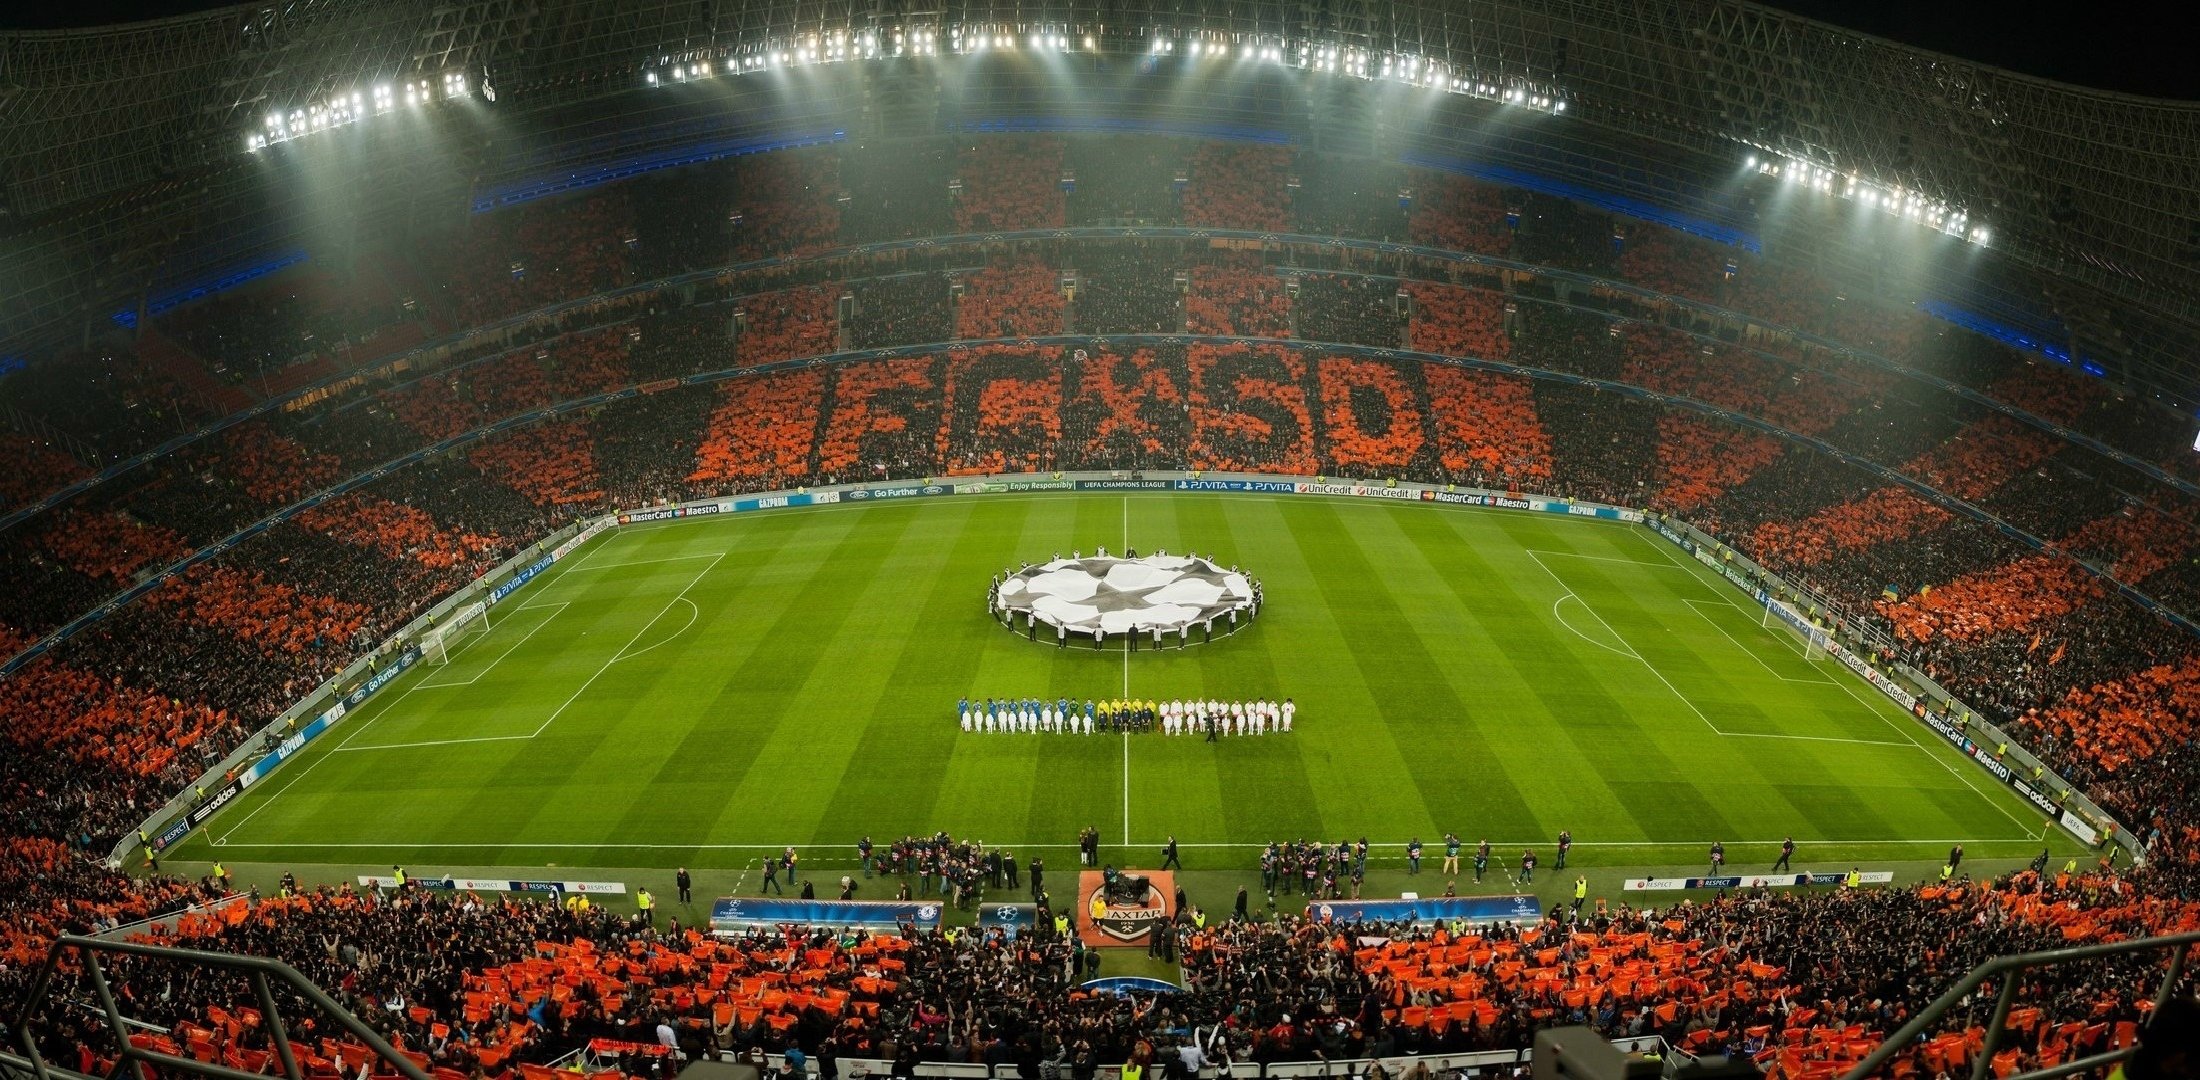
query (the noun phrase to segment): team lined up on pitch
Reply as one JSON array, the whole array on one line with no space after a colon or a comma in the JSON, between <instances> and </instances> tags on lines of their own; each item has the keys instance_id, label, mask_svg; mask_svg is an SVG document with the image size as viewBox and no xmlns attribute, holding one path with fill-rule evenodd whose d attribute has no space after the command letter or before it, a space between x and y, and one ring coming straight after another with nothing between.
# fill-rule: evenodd
<instances>
[{"instance_id":1,"label":"team lined up on pitch","mask_svg":"<svg viewBox=\"0 0 2200 1080\"><path fill-rule=\"evenodd\" d=\"M1200 700L1119 700L1074 702L1068 699L986 699L978 703L966 698L958 701L958 723L964 733L1033 733L1160 732L1167 735L1241 736L1291 732L1296 709L1292 699L1240 701Z\"/></svg>"}]
</instances>

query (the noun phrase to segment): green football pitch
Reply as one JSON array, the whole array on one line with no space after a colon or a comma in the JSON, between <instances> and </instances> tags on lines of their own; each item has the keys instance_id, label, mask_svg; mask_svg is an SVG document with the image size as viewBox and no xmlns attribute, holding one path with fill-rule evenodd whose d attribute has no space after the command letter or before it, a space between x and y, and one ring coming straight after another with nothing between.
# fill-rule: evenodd
<instances>
[{"instance_id":1,"label":"green football pitch","mask_svg":"<svg viewBox=\"0 0 2200 1080\"><path fill-rule=\"evenodd\" d=\"M852 867L855 840L944 831L1068 866L1078 830L1097 827L1115 862L1149 866L1172 833L1195 864L1250 868L1268 840L1368 838L1394 866L1408 837L1489 839L1507 862L1571 829L1582 866L1696 869L1708 844L1725 841L1737 873L1764 868L1781 837L1793 834L1813 866L1937 862L1954 841L1981 857L2028 858L2041 847L2041 817L1835 662L1807 656L1793 634L1761 625L1761 609L1641 526L1502 511L1309 496L1030 494L847 505L635 526L605 534L493 610L491 628L396 682L211 821L171 857L262 866L658 868L696 866L726 888L766 853L795 844L815 867ZM1014 563L1125 545L1212 554L1263 579L1267 605L1243 633L1186 649L1127 653L1031 642L985 614L989 576ZM1156 734L963 734L954 710L962 697L1126 697L1296 700L1294 732L1214 741Z\"/></svg>"}]
</instances>

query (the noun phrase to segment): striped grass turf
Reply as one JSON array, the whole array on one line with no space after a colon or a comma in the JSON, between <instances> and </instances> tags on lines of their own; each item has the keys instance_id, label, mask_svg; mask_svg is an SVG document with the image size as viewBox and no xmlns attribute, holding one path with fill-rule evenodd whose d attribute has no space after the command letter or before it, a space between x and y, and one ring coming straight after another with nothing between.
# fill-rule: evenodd
<instances>
[{"instance_id":1,"label":"striped grass turf","mask_svg":"<svg viewBox=\"0 0 2200 1080\"><path fill-rule=\"evenodd\" d=\"M1818 861L1935 860L1956 840L1976 855L2028 856L2039 848L2039 816L1834 662L1809 660L1744 597L1640 526L1501 511L1300 496L1055 494L911 500L644 525L606 535L495 610L493 630L467 639L451 663L412 672L226 810L171 857L253 864L744 868L785 844L809 850L813 866L846 865L854 840L946 831L1029 853L1096 826L1117 861L1143 865L1172 833L1204 864L1250 866L1270 839L1366 837L1394 854L1408 837L1490 839L1506 861L1570 828L1581 866L1696 866L1711 841L1759 852L1791 833ZM1252 628L1208 646L1133 655L1034 644L990 621L982 607L989 575L1021 560L1125 545L1209 553L1261 576L1269 603ZM952 711L961 696L1135 697L1295 698L1294 733L1207 742L1154 735L962 735Z\"/></svg>"}]
</instances>

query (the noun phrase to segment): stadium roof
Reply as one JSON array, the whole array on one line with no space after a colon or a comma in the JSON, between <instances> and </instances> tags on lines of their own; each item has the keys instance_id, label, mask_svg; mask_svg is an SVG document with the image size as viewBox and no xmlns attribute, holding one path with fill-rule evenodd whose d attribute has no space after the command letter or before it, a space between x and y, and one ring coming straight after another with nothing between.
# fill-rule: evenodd
<instances>
[{"instance_id":1,"label":"stadium roof","mask_svg":"<svg viewBox=\"0 0 2200 1080\"><path fill-rule=\"evenodd\" d=\"M2190 402L2200 397L2200 220L2200 106L2066 86L1872 38L1753 4L1696 0L1644 6L1627 0L1518 0L1169 4L1114 0L1035 4L794 2L715 5L676 0L301 0L227 8L114 28L0 34L0 350L60 340L181 273L232 255L296 244L330 202L358 202L346 226L355 233L376 214L418 215L429 202L463 208L463 192L412 183L399 199L385 189L418 171L417 152L374 153L347 164L349 188L326 181L305 200L270 191L268 165L243 151L260 118L363 85L466 75L495 87L485 131L449 121L439 150L458 189L496 172L495 130L581 135L558 117L582 109L613 116L649 72L676 56L721 57L818 32L983 26L1096 37L1100 54L1139 52L1156 34L1239 41L1332 43L1376 55L1415 57L1563 95L1568 112L1541 130L1554 139L1608 147L1575 167L1575 184L1673 162L1672 176L1716 185L1723 169L1738 183L1747 155L1796 161L1924 196L1991 224L1997 296L2038 316L2116 374ZM1473 126L1473 114L1453 110L1359 148L1408 153ZM1326 131L1385 124L1334 93L1315 107L1341 109ZM1136 106L1152 118L1186 106L1156 96Z\"/></svg>"}]
</instances>

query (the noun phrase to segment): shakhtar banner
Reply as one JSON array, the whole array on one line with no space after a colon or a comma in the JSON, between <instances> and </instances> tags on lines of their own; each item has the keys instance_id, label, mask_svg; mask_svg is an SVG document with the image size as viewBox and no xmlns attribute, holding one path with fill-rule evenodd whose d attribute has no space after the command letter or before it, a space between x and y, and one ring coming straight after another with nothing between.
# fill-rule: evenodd
<instances>
[{"instance_id":1,"label":"shakhtar banner","mask_svg":"<svg viewBox=\"0 0 2200 1080\"><path fill-rule=\"evenodd\" d=\"M1114 888L1106 887L1101 870L1082 870L1079 878L1076 926L1085 943L1096 946L1144 945L1155 931L1165 932L1173 920L1175 887L1172 872L1140 870L1118 870Z\"/></svg>"}]
</instances>

